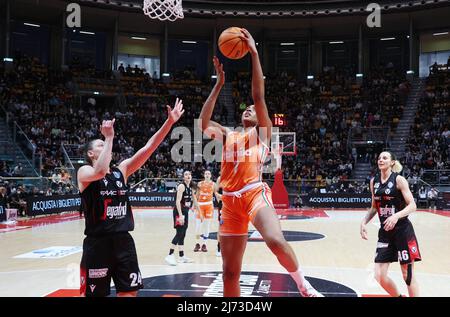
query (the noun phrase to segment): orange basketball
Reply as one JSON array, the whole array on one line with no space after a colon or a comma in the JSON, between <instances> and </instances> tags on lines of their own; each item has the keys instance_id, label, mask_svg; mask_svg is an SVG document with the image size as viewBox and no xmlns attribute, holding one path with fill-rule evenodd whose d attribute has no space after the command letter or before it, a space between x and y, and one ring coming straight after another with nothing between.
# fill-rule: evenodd
<instances>
[{"instance_id":1,"label":"orange basketball","mask_svg":"<svg viewBox=\"0 0 450 317\"><path fill-rule=\"evenodd\" d=\"M242 33L241 28L237 27L230 27L223 31L219 37L218 42L219 49L222 54L228 58L233 59L239 59L245 56L248 52L248 44L239 37Z\"/></svg>"}]
</instances>

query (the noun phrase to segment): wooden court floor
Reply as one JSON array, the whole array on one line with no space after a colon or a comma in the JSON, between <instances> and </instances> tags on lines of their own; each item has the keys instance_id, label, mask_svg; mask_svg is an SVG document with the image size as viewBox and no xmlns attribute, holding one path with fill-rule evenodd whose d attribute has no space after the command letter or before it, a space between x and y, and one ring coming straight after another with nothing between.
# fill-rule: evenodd
<instances>
[{"instance_id":1,"label":"wooden court floor","mask_svg":"<svg viewBox=\"0 0 450 317\"><path fill-rule=\"evenodd\" d=\"M359 224L366 211L362 210L334 210L302 209L280 213L281 226L285 235L294 249L307 278L317 282L321 291L330 296L346 296L350 293L356 296L382 296L386 294L373 278L373 260L377 240L378 220L374 218L368 226L369 241L361 240L359 233ZM79 283L79 266L85 219L80 219L78 213L67 213L62 215L52 216L0 226L0 296L40 297L45 296L72 296L76 294ZM213 239L208 240L208 252L192 252L195 243L194 220L192 212L185 245L185 254L195 262L170 266L163 261L175 232L172 226L171 209L137 209L134 213L136 227L132 234L135 240L142 276L150 286L141 293L147 296L163 296L167 294L190 296L220 296L219 285L222 258L216 256L215 249L217 241ZM410 218L414 226L423 260L415 265L416 276L420 286L422 296L450 297L450 212L432 212L425 210L412 214ZM271 296L296 296L296 291L290 287L285 271L251 227L251 234L243 263L243 276L248 272L247 281L253 280L248 294ZM392 263L389 274L397 284L402 293L407 294L398 263ZM211 227L211 238L217 233L218 224L213 220ZM204 283L205 279L213 279L214 283Z\"/></svg>"}]
</instances>

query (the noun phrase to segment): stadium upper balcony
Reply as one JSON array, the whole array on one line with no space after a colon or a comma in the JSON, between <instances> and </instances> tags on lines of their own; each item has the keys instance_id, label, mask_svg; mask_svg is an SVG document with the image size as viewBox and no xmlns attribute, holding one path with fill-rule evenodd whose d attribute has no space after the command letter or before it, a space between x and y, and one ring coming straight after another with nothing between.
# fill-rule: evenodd
<instances>
[{"instance_id":1,"label":"stadium upper balcony","mask_svg":"<svg viewBox=\"0 0 450 317\"><path fill-rule=\"evenodd\" d=\"M217 16L271 17L308 17L338 15L348 15L366 13L367 5L371 2L356 0L283 0L279 1L273 0L257 0L253 1L245 0L182 0L184 14L188 16ZM413 0L409 1L389 0L380 0L375 2L380 5L382 12L393 12L419 10L430 7L448 4L448 0ZM142 9L143 0L82 0L81 3L105 6L112 6L126 10Z\"/></svg>"}]
</instances>

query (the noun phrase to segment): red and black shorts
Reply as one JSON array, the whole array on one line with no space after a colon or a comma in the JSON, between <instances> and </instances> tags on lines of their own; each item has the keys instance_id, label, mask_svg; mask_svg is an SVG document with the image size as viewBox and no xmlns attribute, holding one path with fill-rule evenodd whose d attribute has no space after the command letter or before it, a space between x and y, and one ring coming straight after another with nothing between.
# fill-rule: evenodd
<instances>
[{"instance_id":1,"label":"red and black shorts","mask_svg":"<svg viewBox=\"0 0 450 317\"><path fill-rule=\"evenodd\" d=\"M394 229L390 231L386 231L381 227L378 234L378 240L375 259L375 263L381 263L400 262L400 264L408 264L417 261L421 261L421 256L418 244L412 224L408 219L399 225L398 222Z\"/></svg>"},{"instance_id":2,"label":"red and black shorts","mask_svg":"<svg viewBox=\"0 0 450 317\"><path fill-rule=\"evenodd\" d=\"M143 287L141 273L139 269L135 245L132 236L127 232L111 234L99 237L93 237L89 236L84 239L83 246L83 253L80 268L80 295L88 297L95 297L108 296L110 293L110 285L112 277L117 292L126 292L137 291Z\"/></svg>"}]
</instances>

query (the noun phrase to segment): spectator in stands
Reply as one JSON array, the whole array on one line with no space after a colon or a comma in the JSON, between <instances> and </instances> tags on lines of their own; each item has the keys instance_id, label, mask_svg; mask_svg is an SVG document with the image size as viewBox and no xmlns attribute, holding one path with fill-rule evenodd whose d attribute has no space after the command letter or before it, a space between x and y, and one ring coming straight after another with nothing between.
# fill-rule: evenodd
<instances>
[{"instance_id":1,"label":"spectator in stands","mask_svg":"<svg viewBox=\"0 0 450 317\"><path fill-rule=\"evenodd\" d=\"M127 76L132 76L133 69L132 69L131 65L128 64L127 68L126 66L126 72Z\"/></svg>"},{"instance_id":2,"label":"spectator in stands","mask_svg":"<svg viewBox=\"0 0 450 317\"><path fill-rule=\"evenodd\" d=\"M20 215L24 217L26 214L26 196L27 196L23 187L22 186L18 186L15 190L13 189L9 198L10 198L10 204L11 208L14 208L18 210L18 215Z\"/></svg>"},{"instance_id":3,"label":"spectator in stands","mask_svg":"<svg viewBox=\"0 0 450 317\"><path fill-rule=\"evenodd\" d=\"M438 70L438 65L436 61L430 68L430 75L432 75L436 74Z\"/></svg>"},{"instance_id":4,"label":"spectator in stands","mask_svg":"<svg viewBox=\"0 0 450 317\"><path fill-rule=\"evenodd\" d=\"M7 194L7 190L5 186L0 186L0 206L2 206L8 208L9 208L9 203ZM4 212L6 212L5 210Z\"/></svg>"},{"instance_id":5,"label":"spectator in stands","mask_svg":"<svg viewBox=\"0 0 450 317\"><path fill-rule=\"evenodd\" d=\"M138 189L137 187L136 192L140 193L144 193L145 191L145 189L142 183L141 182L138 186Z\"/></svg>"},{"instance_id":6,"label":"spectator in stands","mask_svg":"<svg viewBox=\"0 0 450 317\"><path fill-rule=\"evenodd\" d=\"M125 74L125 69L123 65L123 64L122 62L118 68L119 72L123 75Z\"/></svg>"},{"instance_id":7,"label":"spectator in stands","mask_svg":"<svg viewBox=\"0 0 450 317\"><path fill-rule=\"evenodd\" d=\"M302 208L303 204L303 203L302 199L300 195L297 195L294 199L294 208Z\"/></svg>"},{"instance_id":8,"label":"spectator in stands","mask_svg":"<svg viewBox=\"0 0 450 317\"><path fill-rule=\"evenodd\" d=\"M12 175L15 177L23 177L24 175L23 168L21 163L19 163L14 167Z\"/></svg>"},{"instance_id":9,"label":"spectator in stands","mask_svg":"<svg viewBox=\"0 0 450 317\"><path fill-rule=\"evenodd\" d=\"M436 189L433 187L428 191L427 196L428 199L430 204L429 203L429 208L437 209L436 208L436 202L438 197L438 193Z\"/></svg>"}]
</instances>

